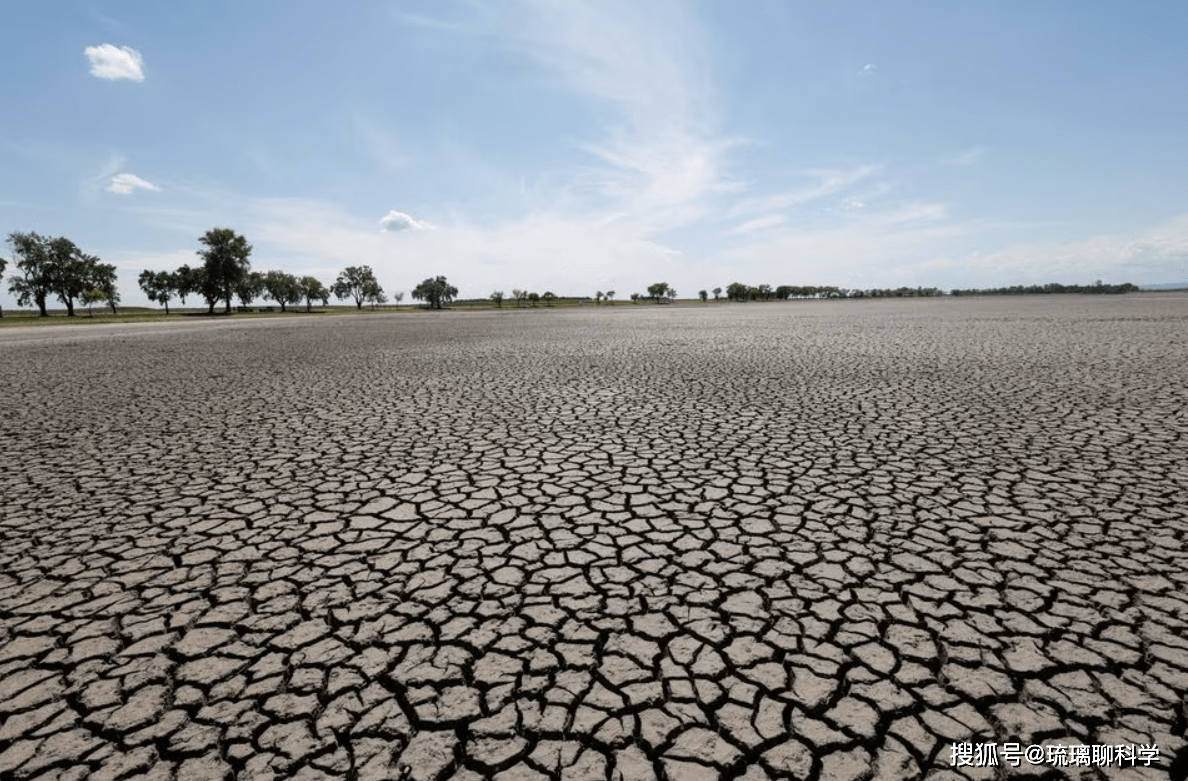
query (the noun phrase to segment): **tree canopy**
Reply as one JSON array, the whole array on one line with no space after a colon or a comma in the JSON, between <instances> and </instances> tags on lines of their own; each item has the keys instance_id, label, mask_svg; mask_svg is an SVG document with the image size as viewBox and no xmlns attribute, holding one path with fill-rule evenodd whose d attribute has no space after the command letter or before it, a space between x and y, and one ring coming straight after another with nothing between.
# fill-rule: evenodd
<instances>
[{"instance_id":1,"label":"tree canopy","mask_svg":"<svg viewBox=\"0 0 1188 781\"><path fill-rule=\"evenodd\" d=\"M304 297L301 281L293 275L280 270L270 270L263 276L263 286L268 298L280 304L282 313L287 311L287 305L295 305L300 304Z\"/></svg>"},{"instance_id":2,"label":"tree canopy","mask_svg":"<svg viewBox=\"0 0 1188 781\"><path fill-rule=\"evenodd\" d=\"M381 298L386 299L371 267L367 266L356 267L352 266L342 271L330 289L339 300L351 298L355 301L357 308L361 309L365 302L382 303Z\"/></svg>"},{"instance_id":3,"label":"tree canopy","mask_svg":"<svg viewBox=\"0 0 1188 781\"><path fill-rule=\"evenodd\" d=\"M101 263L99 258L84 253L69 239L44 237L34 232L26 233L13 232L8 236L21 277L10 279L9 290L16 295L19 305L25 306L35 302L41 316L48 316L46 298L53 293L66 307L68 316L74 316L74 302L83 300L86 293L97 288L103 290L107 299L118 301L118 294L115 290L116 269L114 265Z\"/></svg>"},{"instance_id":4,"label":"tree canopy","mask_svg":"<svg viewBox=\"0 0 1188 781\"><path fill-rule=\"evenodd\" d=\"M213 315L214 304L221 299L226 303L226 313L230 313L232 300L237 288L250 271L250 257L252 247L243 236L228 228L213 228L198 240L206 247L197 253L203 258L204 277L201 291L208 302L209 310Z\"/></svg>"},{"instance_id":5,"label":"tree canopy","mask_svg":"<svg viewBox=\"0 0 1188 781\"><path fill-rule=\"evenodd\" d=\"M458 293L457 288L449 284L445 276L439 276L435 278L427 278L412 291L412 297L417 300L425 301L431 308L440 309L446 304L452 302Z\"/></svg>"}]
</instances>

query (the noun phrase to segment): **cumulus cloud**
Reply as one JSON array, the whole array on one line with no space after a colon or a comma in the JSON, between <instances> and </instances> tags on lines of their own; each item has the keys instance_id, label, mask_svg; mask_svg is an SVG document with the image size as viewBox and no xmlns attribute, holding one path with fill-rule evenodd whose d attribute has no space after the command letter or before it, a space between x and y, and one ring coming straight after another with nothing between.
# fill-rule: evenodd
<instances>
[{"instance_id":1,"label":"cumulus cloud","mask_svg":"<svg viewBox=\"0 0 1188 781\"><path fill-rule=\"evenodd\" d=\"M90 73L99 78L111 80L125 79L140 82L144 80L143 59L138 51L129 47L101 44L103 45L86 47L84 52L91 64Z\"/></svg>"},{"instance_id":2,"label":"cumulus cloud","mask_svg":"<svg viewBox=\"0 0 1188 781\"><path fill-rule=\"evenodd\" d=\"M872 63L866 63L860 70L860 74L870 74L874 73L878 69L876 65Z\"/></svg>"},{"instance_id":3,"label":"cumulus cloud","mask_svg":"<svg viewBox=\"0 0 1188 781\"><path fill-rule=\"evenodd\" d=\"M392 231L429 230L434 227L427 222L419 221L407 214L395 210L391 210L381 218L379 222L383 230Z\"/></svg>"},{"instance_id":4,"label":"cumulus cloud","mask_svg":"<svg viewBox=\"0 0 1188 781\"><path fill-rule=\"evenodd\" d=\"M120 173L112 177L107 188L108 192L119 194L130 194L136 190L141 189L152 191L159 191L160 188L145 180L140 177L130 173Z\"/></svg>"}]
</instances>

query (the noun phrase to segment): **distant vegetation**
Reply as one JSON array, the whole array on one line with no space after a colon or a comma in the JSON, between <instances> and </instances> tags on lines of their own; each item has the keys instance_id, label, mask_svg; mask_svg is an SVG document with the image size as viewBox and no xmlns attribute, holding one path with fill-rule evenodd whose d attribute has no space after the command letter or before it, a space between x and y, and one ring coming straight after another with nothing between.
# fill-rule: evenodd
<instances>
[{"instance_id":1,"label":"distant vegetation","mask_svg":"<svg viewBox=\"0 0 1188 781\"><path fill-rule=\"evenodd\" d=\"M228 228L213 228L199 238L201 264L165 271L142 270L137 282L149 300L164 307L166 315L175 298L184 305L188 296L201 296L210 315L221 302L227 315L232 312L232 298L239 300L241 311L261 297L279 304L282 313L303 302L308 312L316 300L327 306L331 293L340 300L351 300L360 311L366 303L375 309L389 300L370 266L347 266L329 287L312 276L298 277L282 270L252 271L250 263L252 248L245 237ZM121 298L116 285L116 267L84 253L66 237L51 238L32 233L12 232L8 237L16 272L9 280L9 288L21 306L36 305L40 317L48 317L47 301L52 295L66 307L68 316L74 316L75 302L89 306L104 301L115 315ZM1137 292L1141 289L1132 283L1106 284L1099 280L1093 285L1050 284L946 291L933 287L910 287L862 289L827 286L748 284L737 282L696 293L701 302L726 300L740 302L800 299L887 298L993 295L1113 294ZM457 301L458 289L443 276L427 278L412 290L412 298L435 310L450 305L504 307L504 291L495 291L486 299ZM543 294L515 288L510 295L516 307L593 305L614 304L615 290L597 291L593 297L564 297L547 290ZM665 281L649 285L644 293L630 293L631 302L673 303L678 291ZM9 260L0 257L0 275L8 268ZM403 291L392 294L398 306L403 297Z\"/></svg>"}]
</instances>

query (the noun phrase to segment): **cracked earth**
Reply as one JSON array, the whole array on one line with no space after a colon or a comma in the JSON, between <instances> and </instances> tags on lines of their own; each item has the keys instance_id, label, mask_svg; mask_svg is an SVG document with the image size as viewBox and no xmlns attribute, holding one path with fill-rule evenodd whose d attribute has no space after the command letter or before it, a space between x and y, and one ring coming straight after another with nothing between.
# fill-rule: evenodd
<instances>
[{"instance_id":1,"label":"cracked earth","mask_svg":"<svg viewBox=\"0 0 1188 781\"><path fill-rule=\"evenodd\" d=\"M1188 300L1168 295L583 309L315 318L0 332L0 775L6 778L709 779L992 779L1009 773L1066 778L1167 778L1186 750L1188 698ZM961 742L1157 744L1163 756L1152 768L953 768L949 746Z\"/></svg>"}]
</instances>

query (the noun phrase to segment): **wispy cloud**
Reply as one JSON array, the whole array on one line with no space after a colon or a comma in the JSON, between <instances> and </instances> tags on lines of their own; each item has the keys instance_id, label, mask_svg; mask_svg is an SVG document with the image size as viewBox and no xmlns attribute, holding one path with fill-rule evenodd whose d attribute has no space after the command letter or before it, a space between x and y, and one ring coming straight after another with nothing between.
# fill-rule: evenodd
<instances>
[{"instance_id":1,"label":"wispy cloud","mask_svg":"<svg viewBox=\"0 0 1188 781\"><path fill-rule=\"evenodd\" d=\"M160 191L159 187L136 175L129 173L120 173L111 177L111 179L106 189L109 192L119 194L130 194L139 189L151 191Z\"/></svg>"},{"instance_id":2,"label":"wispy cloud","mask_svg":"<svg viewBox=\"0 0 1188 781\"><path fill-rule=\"evenodd\" d=\"M872 63L868 63L863 65L859 72L860 74L867 75L872 74L878 70L878 66Z\"/></svg>"},{"instance_id":3,"label":"wispy cloud","mask_svg":"<svg viewBox=\"0 0 1188 781\"><path fill-rule=\"evenodd\" d=\"M415 219L409 215L395 210L391 210L378 220L383 230L388 231L395 231L426 230L433 229L432 225L426 222L420 221Z\"/></svg>"},{"instance_id":4,"label":"wispy cloud","mask_svg":"<svg viewBox=\"0 0 1188 781\"><path fill-rule=\"evenodd\" d=\"M143 58L138 51L130 47L104 44L97 46L85 47L84 52L91 65L90 73L99 78L110 80L129 80L140 82L144 81Z\"/></svg>"},{"instance_id":5,"label":"wispy cloud","mask_svg":"<svg viewBox=\"0 0 1188 781\"><path fill-rule=\"evenodd\" d=\"M784 224L788 219L783 215L769 215L767 216L754 219L745 222L732 229L729 233L749 233Z\"/></svg>"}]
</instances>

